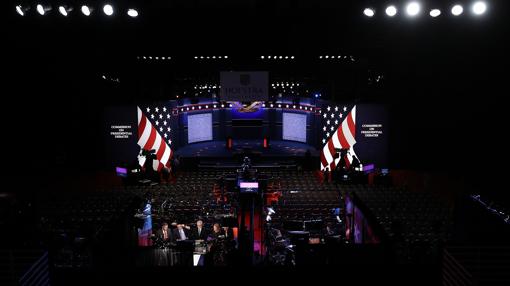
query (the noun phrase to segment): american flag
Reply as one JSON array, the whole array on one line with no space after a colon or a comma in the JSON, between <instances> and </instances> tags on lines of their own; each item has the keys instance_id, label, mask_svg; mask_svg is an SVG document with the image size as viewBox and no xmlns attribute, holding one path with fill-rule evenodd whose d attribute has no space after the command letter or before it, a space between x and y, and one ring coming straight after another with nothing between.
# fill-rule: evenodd
<instances>
[{"instance_id":1,"label":"american flag","mask_svg":"<svg viewBox=\"0 0 510 286\"><path fill-rule=\"evenodd\" d=\"M155 150L157 160L154 160L153 165L153 169L158 171L165 166L168 166L173 153L171 147L172 140L171 139L171 129L170 125L171 119L171 110L164 106L148 106L144 108L137 107L138 111L138 140L137 144L143 149L148 150ZM139 161L140 165L144 165L145 159L139 157Z\"/></svg>"},{"instance_id":2,"label":"american flag","mask_svg":"<svg viewBox=\"0 0 510 286\"><path fill-rule=\"evenodd\" d=\"M321 171L328 167L330 171L334 169L340 160L340 158L334 158L336 153L337 153L335 149L349 149L347 154L346 163L349 164L352 162L352 156L355 155L352 148L356 142L355 136L356 132L356 106L349 108L346 106L325 106L321 109L321 113L323 125L322 129L323 133L323 137L322 142L324 145L321 152Z\"/></svg>"}]
</instances>

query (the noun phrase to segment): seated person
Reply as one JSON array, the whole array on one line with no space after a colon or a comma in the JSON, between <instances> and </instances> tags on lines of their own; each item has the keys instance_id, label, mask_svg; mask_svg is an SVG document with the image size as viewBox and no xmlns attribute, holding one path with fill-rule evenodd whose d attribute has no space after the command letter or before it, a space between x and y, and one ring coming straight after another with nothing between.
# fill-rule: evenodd
<instances>
[{"instance_id":1,"label":"seated person","mask_svg":"<svg viewBox=\"0 0 510 286\"><path fill-rule=\"evenodd\" d=\"M200 218L196 223L196 227L191 230L191 238L195 240L206 240L208 236L208 232L203 226L203 222Z\"/></svg>"},{"instance_id":2,"label":"seated person","mask_svg":"<svg viewBox=\"0 0 510 286\"><path fill-rule=\"evenodd\" d=\"M189 227L187 227L183 224L182 223L178 223L176 229L174 229L174 237L176 241L187 240L190 238Z\"/></svg>"}]
</instances>

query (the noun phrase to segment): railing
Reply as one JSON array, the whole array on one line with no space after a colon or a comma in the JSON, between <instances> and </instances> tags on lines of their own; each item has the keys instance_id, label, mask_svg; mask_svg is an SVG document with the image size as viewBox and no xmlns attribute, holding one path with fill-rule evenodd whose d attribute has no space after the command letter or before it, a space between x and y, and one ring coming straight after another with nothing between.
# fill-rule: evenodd
<instances>
[{"instance_id":1,"label":"railing","mask_svg":"<svg viewBox=\"0 0 510 286\"><path fill-rule=\"evenodd\" d=\"M448 286L453 285L457 286L458 285L472 285L473 279L472 274L467 271L462 264L460 264L458 260L454 257L451 254L447 249L444 249L443 254L443 268L442 270L443 284Z\"/></svg>"},{"instance_id":2,"label":"railing","mask_svg":"<svg viewBox=\"0 0 510 286\"><path fill-rule=\"evenodd\" d=\"M443 285L510 285L510 246L450 246L445 248L443 252Z\"/></svg>"},{"instance_id":3,"label":"railing","mask_svg":"<svg viewBox=\"0 0 510 286\"><path fill-rule=\"evenodd\" d=\"M7 250L0 250L0 285L49 285L49 272L48 253L40 250L32 249L9 249Z\"/></svg>"},{"instance_id":4,"label":"railing","mask_svg":"<svg viewBox=\"0 0 510 286\"><path fill-rule=\"evenodd\" d=\"M19 285L25 286L26 285L49 285L49 271L48 254L46 251L19 279Z\"/></svg>"}]
</instances>

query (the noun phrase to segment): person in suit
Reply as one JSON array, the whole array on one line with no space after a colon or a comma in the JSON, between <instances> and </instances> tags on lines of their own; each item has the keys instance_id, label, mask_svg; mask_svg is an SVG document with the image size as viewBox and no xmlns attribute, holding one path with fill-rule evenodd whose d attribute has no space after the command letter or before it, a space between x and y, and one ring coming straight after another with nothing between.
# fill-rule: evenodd
<instances>
[{"instance_id":1,"label":"person in suit","mask_svg":"<svg viewBox=\"0 0 510 286\"><path fill-rule=\"evenodd\" d=\"M223 227L222 226L223 232L223 233L227 239L232 240L234 239L234 236L232 228L231 228L227 226Z\"/></svg>"},{"instance_id":2,"label":"person in suit","mask_svg":"<svg viewBox=\"0 0 510 286\"><path fill-rule=\"evenodd\" d=\"M203 222L200 218L196 223L196 228L193 228L191 231L191 238L197 240L206 240L208 236L208 232L206 230L203 226Z\"/></svg>"},{"instance_id":3,"label":"person in suit","mask_svg":"<svg viewBox=\"0 0 510 286\"><path fill-rule=\"evenodd\" d=\"M174 236L168 226L168 223L164 222L161 227L156 233L156 237L162 244L169 243L173 241L174 241Z\"/></svg>"},{"instance_id":4,"label":"person in suit","mask_svg":"<svg viewBox=\"0 0 510 286\"><path fill-rule=\"evenodd\" d=\"M179 223L174 231L174 237L176 241L184 240L188 240L190 237L189 229L187 226L186 228L184 224Z\"/></svg>"}]
</instances>

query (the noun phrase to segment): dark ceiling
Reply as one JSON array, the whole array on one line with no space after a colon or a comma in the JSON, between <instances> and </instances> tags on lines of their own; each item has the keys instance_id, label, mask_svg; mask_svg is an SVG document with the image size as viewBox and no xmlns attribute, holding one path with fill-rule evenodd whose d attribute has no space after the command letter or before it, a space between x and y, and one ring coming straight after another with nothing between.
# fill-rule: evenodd
<instances>
[{"instance_id":1,"label":"dark ceiling","mask_svg":"<svg viewBox=\"0 0 510 286\"><path fill-rule=\"evenodd\" d=\"M276 80L308 81L317 88L329 88L325 96L337 100L360 100L390 103L393 111L392 126L394 132L392 157L396 167L431 168L439 167L432 158L440 149L449 162L470 162L466 154L487 145L480 142L473 143L473 129L487 134L499 134L494 122L500 122L506 108L502 103L505 92L497 89L508 81L508 4L501 0L488 0L489 10L485 16L477 18L467 12L457 19L445 12L454 1L422 1L427 7L438 6L443 8L443 15L435 19L425 15L412 20L400 14L391 20L380 13L387 2L374 4L376 15L369 19L361 13L371 1L300 0L204 1L124 1L113 16L108 18L98 9L91 17L85 17L76 10L66 19L55 10L45 16L37 15L33 9L23 18L15 13L15 1L3 1L1 5L6 24L2 25L3 67L5 71L6 95L13 104L2 116L4 121L27 120L22 126L32 128L30 136L16 124L9 124L4 131L24 139L21 146L33 146L32 138L37 138L39 155L48 150L80 155L84 162L94 157L94 152L103 148L99 132L102 106L112 104L129 104L141 101L172 98L184 80L214 80L218 72L226 69L269 70ZM353 55L357 60L351 63L319 61L318 56L327 54ZM293 62L261 60L261 55L295 55ZM229 60L197 61L193 56L227 55ZM169 61L138 61L139 56L171 56ZM384 81L377 85L368 85L368 76L384 74ZM125 15L127 6L138 8L140 16L134 20ZM65 127L55 130L44 128L56 122ZM101 79L103 75L120 79L120 83ZM495 148L503 147L503 143L491 141ZM68 1L71 5L80 6L81 1ZM400 8L405 1L393 1ZM77 151L69 145L78 145L82 151ZM20 118L20 108L28 117ZM33 129L33 120L41 127ZM40 139L53 138L50 143ZM60 3L48 1L55 7Z\"/></svg>"}]
</instances>

